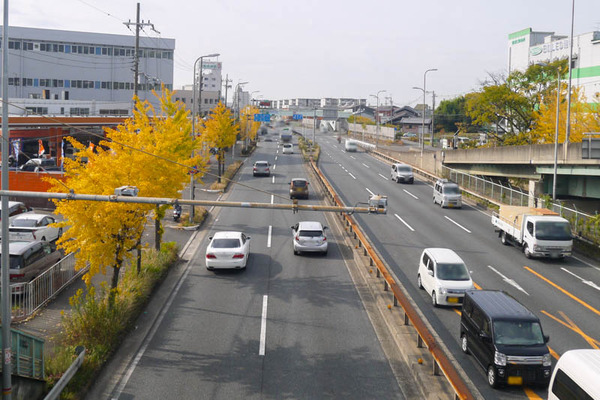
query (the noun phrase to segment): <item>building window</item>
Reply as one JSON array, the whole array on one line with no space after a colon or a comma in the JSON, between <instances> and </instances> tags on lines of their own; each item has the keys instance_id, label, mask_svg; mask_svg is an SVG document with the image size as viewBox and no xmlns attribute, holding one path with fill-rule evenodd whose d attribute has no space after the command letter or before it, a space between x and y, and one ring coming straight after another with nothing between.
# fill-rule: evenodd
<instances>
[{"instance_id":1,"label":"building window","mask_svg":"<svg viewBox=\"0 0 600 400\"><path fill-rule=\"evenodd\" d=\"M72 107L71 109L70 107L70 115L89 115L89 108Z\"/></svg>"},{"instance_id":2,"label":"building window","mask_svg":"<svg viewBox=\"0 0 600 400\"><path fill-rule=\"evenodd\" d=\"M32 115L43 115L48 114L48 108L46 107L26 107L26 110L27 114Z\"/></svg>"}]
</instances>

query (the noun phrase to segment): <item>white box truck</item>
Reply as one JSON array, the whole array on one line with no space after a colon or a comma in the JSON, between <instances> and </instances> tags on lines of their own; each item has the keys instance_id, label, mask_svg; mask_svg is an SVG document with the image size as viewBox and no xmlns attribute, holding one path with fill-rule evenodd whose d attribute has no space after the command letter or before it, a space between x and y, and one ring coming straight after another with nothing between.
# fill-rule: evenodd
<instances>
[{"instance_id":1,"label":"white box truck","mask_svg":"<svg viewBox=\"0 0 600 400\"><path fill-rule=\"evenodd\" d=\"M560 258L571 255L573 242L570 225L568 221L552 211L547 209L518 206L508 206L502 205L498 213L492 213L492 223L498 232L502 243L506 245L511 244L521 247L526 257L541 257Z\"/></svg>"}]
</instances>

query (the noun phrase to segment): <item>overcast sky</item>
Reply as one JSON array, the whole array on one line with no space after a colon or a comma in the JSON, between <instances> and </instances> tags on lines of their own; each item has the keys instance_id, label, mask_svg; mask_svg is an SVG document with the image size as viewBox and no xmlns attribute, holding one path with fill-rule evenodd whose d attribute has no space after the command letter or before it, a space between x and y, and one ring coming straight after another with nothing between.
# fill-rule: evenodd
<instances>
[{"instance_id":1,"label":"overcast sky","mask_svg":"<svg viewBox=\"0 0 600 400\"><path fill-rule=\"evenodd\" d=\"M366 98L381 90L387 90L379 97L392 96L395 105L416 104L423 94L412 86L423 86L423 71L434 67L439 70L427 74L427 90L435 91L438 100L455 97L476 89L489 72L506 72L508 34L529 27L536 31L553 31L564 36L570 33L571 0L418 0L414 1L398 0L309 0L295 1L273 0L141 0L141 19L152 22L162 37L176 39L174 85L175 89L192 82L192 69L195 58L205 54L220 53L224 71L236 84L239 80L251 82L245 87L250 91L259 90L264 99L339 97ZM132 34L122 22L135 19L137 0L12 0L9 5L9 25L118 34ZM600 29L600 0L575 0L575 35ZM157 37L156 33L147 29L143 35Z\"/></svg>"}]
</instances>

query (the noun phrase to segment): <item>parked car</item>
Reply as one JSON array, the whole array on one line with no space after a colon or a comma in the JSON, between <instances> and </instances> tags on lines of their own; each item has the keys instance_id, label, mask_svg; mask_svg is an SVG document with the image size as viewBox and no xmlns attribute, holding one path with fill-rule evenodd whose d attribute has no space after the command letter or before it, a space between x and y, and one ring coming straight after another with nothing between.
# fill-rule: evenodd
<instances>
[{"instance_id":1,"label":"parked car","mask_svg":"<svg viewBox=\"0 0 600 400\"><path fill-rule=\"evenodd\" d=\"M10 283L12 287L12 293L22 293L22 287L19 285L14 286L16 284L29 282L46 270L58 262L62 257L62 253L54 248L47 242L36 240L34 241L10 241L9 246L9 269Z\"/></svg>"},{"instance_id":2,"label":"parked car","mask_svg":"<svg viewBox=\"0 0 600 400\"><path fill-rule=\"evenodd\" d=\"M293 235L293 247L294 255L298 255L302 252L319 252L326 255L328 251L328 244L325 232L327 227L316 221L302 221L291 227Z\"/></svg>"},{"instance_id":3,"label":"parked car","mask_svg":"<svg viewBox=\"0 0 600 400\"><path fill-rule=\"evenodd\" d=\"M256 161L253 166L253 176L270 176L270 163L266 161Z\"/></svg>"},{"instance_id":4,"label":"parked car","mask_svg":"<svg viewBox=\"0 0 600 400\"><path fill-rule=\"evenodd\" d=\"M309 183L306 179L300 178L293 178L290 183L290 199L295 199L300 198L309 199L309 192L308 187Z\"/></svg>"},{"instance_id":5,"label":"parked car","mask_svg":"<svg viewBox=\"0 0 600 400\"><path fill-rule=\"evenodd\" d=\"M396 183L405 182L410 184L414 183L414 177L412 167L406 164L396 163L397 164L392 164L391 169L391 180L398 182Z\"/></svg>"},{"instance_id":6,"label":"parked car","mask_svg":"<svg viewBox=\"0 0 600 400\"><path fill-rule=\"evenodd\" d=\"M487 374L488 383L493 389L502 384L514 385L531 384L547 386L550 380L552 360L547 344L550 336L544 335L539 318L527 308L505 292L490 290L469 290L465 293L460 322L460 336L461 348L464 353L471 353Z\"/></svg>"},{"instance_id":7,"label":"parked car","mask_svg":"<svg viewBox=\"0 0 600 400\"><path fill-rule=\"evenodd\" d=\"M435 204L439 203L442 208L446 207L451 208L462 208L462 203L461 190L457 184L446 179L440 179L436 181L433 191L433 203Z\"/></svg>"},{"instance_id":8,"label":"parked car","mask_svg":"<svg viewBox=\"0 0 600 400\"><path fill-rule=\"evenodd\" d=\"M30 208L25 206L25 204L21 202L9 201L9 221L15 218L13 217L28 212L29 212L33 209ZM0 205L0 212L1 210L1 203ZM1 217L0 215L0 219L1 221Z\"/></svg>"},{"instance_id":9,"label":"parked car","mask_svg":"<svg viewBox=\"0 0 600 400\"><path fill-rule=\"evenodd\" d=\"M56 167L57 165L55 158L33 158L29 160L19 168L21 171L34 172L37 167Z\"/></svg>"},{"instance_id":10,"label":"parked car","mask_svg":"<svg viewBox=\"0 0 600 400\"><path fill-rule=\"evenodd\" d=\"M463 260L451 249L439 248L426 248L422 253L419 263L417 279L418 288L425 290L431 297L433 306L444 305L458 305L462 304L465 291L475 288L469 272Z\"/></svg>"},{"instance_id":11,"label":"parked car","mask_svg":"<svg viewBox=\"0 0 600 400\"><path fill-rule=\"evenodd\" d=\"M250 253L250 237L241 232L218 232L209 238L210 242L206 250L205 260L206 268L210 270L217 269L245 269L247 264Z\"/></svg>"},{"instance_id":12,"label":"parked car","mask_svg":"<svg viewBox=\"0 0 600 400\"><path fill-rule=\"evenodd\" d=\"M408 139L412 138L416 138L417 136L416 134L411 132L407 132L402 135L403 138L408 138Z\"/></svg>"},{"instance_id":13,"label":"parked car","mask_svg":"<svg viewBox=\"0 0 600 400\"><path fill-rule=\"evenodd\" d=\"M282 154L293 154L293 144L289 143L284 143L282 147Z\"/></svg>"},{"instance_id":14,"label":"parked car","mask_svg":"<svg viewBox=\"0 0 600 400\"><path fill-rule=\"evenodd\" d=\"M44 241L53 242L59 238L62 234L62 228L51 227L50 225L56 222L55 218L49 215L32 213L26 213L15 216L10 222L9 229L12 236L17 235L20 233L26 233L28 234L33 233L36 239Z\"/></svg>"}]
</instances>

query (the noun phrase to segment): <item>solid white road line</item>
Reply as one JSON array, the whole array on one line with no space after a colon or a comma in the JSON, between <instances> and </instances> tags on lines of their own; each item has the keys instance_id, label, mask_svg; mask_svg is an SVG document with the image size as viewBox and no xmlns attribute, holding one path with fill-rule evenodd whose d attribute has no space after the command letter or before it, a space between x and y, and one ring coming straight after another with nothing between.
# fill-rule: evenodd
<instances>
[{"instance_id":1,"label":"solid white road line","mask_svg":"<svg viewBox=\"0 0 600 400\"><path fill-rule=\"evenodd\" d=\"M378 174L379 176L386 180L390 180L388 178L381 174Z\"/></svg>"},{"instance_id":2,"label":"solid white road line","mask_svg":"<svg viewBox=\"0 0 600 400\"><path fill-rule=\"evenodd\" d=\"M561 271L562 270L581 280L582 282L583 283L597 290L600 290L600 286L596 285L594 282L586 280L580 277L574 273L568 270L563 267L561 267Z\"/></svg>"},{"instance_id":3,"label":"solid white road line","mask_svg":"<svg viewBox=\"0 0 600 400\"><path fill-rule=\"evenodd\" d=\"M364 188L372 195L374 195L374 193L368 188Z\"/></svg>"},{"instance_id":4,"label":"solid white road line","mask_svg":"<svg viewBox=\"0 0 600 400\"><path fill-rule=\"evenodd\" d=\"M273 170L277 169L276 168L276 164L273 165Z\"/></svg>"},{"instance_id":5,"label":"solid white road line","mask_svg":"<svg viewBox=\"0 0 600 400\"><path fill-rule=\"evenodd\" d=\"M571 257L595 269L599 271L600 271L600 267L594 265L586 261L575 256L573 256Z\"/></svg>"},{"instance_id":6,"label":"solid white road line","mask_svg":"<svg viewBox=\"0 0 600 400\"><path fill-rule=\"evenodd\" d=\"M367 168L371 168L369 166L363 163L361 164Z\"/></svg>"},{"instance_id":7,"label":"solid white road line","mask_svg":"<svg viewBox=\"0 0 600 400\"><path fill-rule=\"evenodd\" d=\"M353 174L348 172L351 177L356 180L357 179Z\"/></svg>"},{"instance_id":8,"label":"solid white road line","mask_svg":"<svg viewBox=\"0 0 600 400\"><path fill-rule=\"evenodd\" d=\"M271 198L271 204L274 204L274 196L272 193Z\"/></svg>"},{"instance_id":9,"label":"solid white road line","mask_svg":"<svg viewBox=\"0 0 600 400\"><path fill-rule=\"evenodd\" d=\"M418 200L418 197L411 193L405 189L403 189L404 192L413 197L413 198Z\"/></svg>"},{"instance_id":10,"label":"solid white road line","mask_svg":"<svg viewBox=\"0 0 600 400\"><path fill-rule=\"evenodd\" d=\"M396 218L397 218L413 232L414 232L414 229L399 216L396 214L394 214Z\"/></svg>"},{"instance_id":11,"label":"solid white road line","mask_svg":"<svg viewBox=\"0 0 600 400\"><path fill-rule=\"evenodd\" d=\"M277 155L275 158L275 161L277 161L278 157Z\"/></svg>"},{"instance_id":12,"label":"solid white road line","mask_svg":"<svg viewBox=\"0 0 600 400\"><path fill-rule=\"evenodd\" d=\"M272 182L274 185L275 181L275 176L273 176L272 178Z\"/></svg>"},{"instance_id":13,"label":"solid white road line","mask_svg":"<svg viewBox=\"0 0 600 400\"><path fill-rule=\"evenodd\" d=\"M351 158L356 160L356 158L355 157L351 155L350 158L351 156Z\"/></svg>"},{"instance_id":14,"label":"solid white road line","mask_svg":"<svg viewBox=\"0 0 600 400\"><path fill-rule=\"evenodd\" d=\"M471 233L471 231L459 224L457 222L446 216L444 217L459 227L464 230L468 233Z\"/></svg>"},{"instance_id":15,"label":"solid white road line","mask_svg":"<svg viewBox=\"0 0 600 400\"><path fill-rule=\"evenodd\" d=\"M510 279L497 270L493 267L489 265L488 264L488 268L489 268L496 273L507 283L513 286L527 295L529 295L521 286L517 284L514 280Z\"/></svg>"},{"instance_id":16,"label":"solid white road line","mask_svg":"<svg viewBox=\"0 0 600 400\"><path fill-rule=\"evenodd\" d=\"M260 340L259 351L259 355L263 356L265 355L266 337L266 324L267 310L268 296L264 294L263 299L262 313L261 322Z\"/></svg>"},{"instance_id":17,"label":"solid white road line","mask_svg":"<svg viewBox=\"0 0 600 400\"><path fill-rule=\"evenodd\" d=\"M271 247L272 233L272 226L270 225L268 230L267 247L269 248Z\"/></svg>"}]
</instances>

